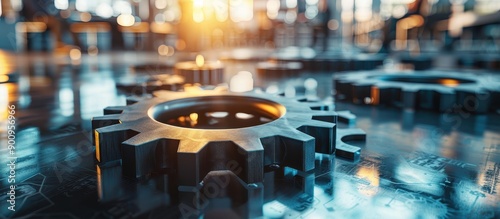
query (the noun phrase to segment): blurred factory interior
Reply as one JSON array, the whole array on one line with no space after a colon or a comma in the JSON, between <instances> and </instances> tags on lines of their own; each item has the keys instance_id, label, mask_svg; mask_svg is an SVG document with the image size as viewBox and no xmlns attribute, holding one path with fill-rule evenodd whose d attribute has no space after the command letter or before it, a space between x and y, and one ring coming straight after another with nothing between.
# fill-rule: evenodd
<instances>
[{"instance_id":1,"label":"blurred factory interior","mask_svg":"<svg viewBox=\"0 0 500 219\"><path fill-rule=\"evenodd\" d=\"M493 53L497 52L500 32L498 25L500 4L493 0L309 0L210 0L179 1L175 0L134 1L118 0L95 1L65 0L41 1L2 0L0 13L2 34L0 48L11 51L39 51L62 52L69 47L76 48L90 54L101 52L121 50L159 51L160 55L167 50L196 52L204 50L249 47L281 48L290 46L307 47L324 50L344 45L348 47L358 48L366 52L384 52L389 53L398 51L427 52L455 51L462 52L487 51Z\"/></svg>"},{"instance_id":2,"label":"blurred factory interior","mask_svg":"<svg viewBox=\"0 0 500 219\"><path fill-rule=\"evenodd\" d=\"M500 218L500 0L0 0L0 164L1 214L8 218L220 218L231 218ZM16 212L3 207L12 171L2 163L12 157L11 124L15 124L15 146L17 199ZM222 176L232 178L232 183L212 191L208 186L220 181ZM186 155L187 140L198 148L199 157ZM220 163L228 161L244 169L243 174ZM250 155L254 151L262 152L255 161ZM152 120L147 125L139 122L148 119Z\"/></svg>"}]
</instances>

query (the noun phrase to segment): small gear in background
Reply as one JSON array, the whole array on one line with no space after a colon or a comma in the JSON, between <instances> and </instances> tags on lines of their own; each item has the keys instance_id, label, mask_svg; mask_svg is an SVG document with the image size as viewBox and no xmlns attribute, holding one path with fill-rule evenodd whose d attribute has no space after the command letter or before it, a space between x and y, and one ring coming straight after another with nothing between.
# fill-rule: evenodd
<instances>
[{"instance_id":1,"label":"small gear in background","mask_svg":"<svg viewBox=\"0 0 500 219\"><path fill-rule=\"evenodd\" d=\"M397 72L389 72L376 70L376 71L353 72L337 75L333 79L334 86L336 91L335 96L337 100L349 101L357 104L380 105L386 105L399 107L409 109L420 109L435 110L441 112L445 112L463 110L474 113L486 113L489 111L495 111L499 109L499 104L493 101L500 98L500 80L498 76L490 74L475 74L464 72L442 71L419 71Z\"/></svg>"},{"instance_id":2,"label":"small gear in background","mask_svg":"<svg viewBox=\"0 0 500 219\"><path fill-rule=\"evenodd\" d=\"M334 71L336 72L341 71L364 70L369 70L377 68L379 66L383 65L384 61L387 57L387 55L381 54L370 54L356 53L352 54L341 51L328 51L317 53L310 48L290 48L278 52L269 59L280 63L293 62L298 62L302 64L305 71Z\"/></svg>"},{"instance_id":3,"label":"small gear in background","mask_svg":"<svg viewBox=\"0 0 500 219\"><path fill-rule=\"evenodd\" d=\"M254 196L262 189L263 174L265 169L277 169L288 167L305 172L314 169L315 152L330 154L334 152L338 155L353 159L359 155L360 149L344 143L347 138L364 138L364 133L360 130L348 129L351 131L339 130L339 139L336 128L337 114L332 111L320 111L312 110L318 103L301 103L296 100L266 95L243 93L231 93L217 90L213 91L191 90L191 92L171 92L167 91L155 92L155 98L141 98L130 101L128 106L105 108L103 117L96 117L92 120L96 150L96 157L101 166L121 160L123 175L134 178L146 178L155 171L168 172L177 175L177 183L180 193L188 193L183 199L199 200L201 194L207 192L207 182L223 177L230 178L234 181L229 187L225 186L216 191L224 190L223 194L233 194L232 190L239 191L235 194L247 194L245 200L261 200L260 195ZM185 207L187 209L201 209L199 205ZM336 144L340 147L335 150ZM242 197L231 197L237 199Z\"/></svg>"},{"instance_id":4,"label":"small gear in background","mask_svg":"<svg viewBox=\"0 0 500 219\"><path fill-rule=\"evenodd\" d=\"M149 75L139 76L128 78L123 78L116 83L117 89L129 94L138 95L146 94L150 94L155 91L162 90L176 90L180 88L184 83L184 78L178 75L164 74L157 74L155 75Z\"/></svg>"},{"instance_id":5,"label":"small gear in background","mask_svg":"<svg viewBox=\"0 0 500 219\"><path fill-rule=\"evenodd\" d=\"M174 67L174 74L178 75L183 77L186 83L198 83L206 85L216 85L222 83L224 80L224 74L225 68L223 64L219 61L216 62L212 61L205 61L202 55L198 55L196 58L196 62L189 61L176 63Z\"/></svg>"},{"instance_id":6,"label":"small gear in background","mask_svg":"<svg viewBox=\"0 0 500 219\"><path fill-rule=\"evenodd\" d=\"M302 69L302 64L299 62L282 62L268 61L266 62L261 62L257 63L257 73L260 77L269 78L282 78L291 77L299 75Z\"/></svg>"},{"instance_id":7,"label":"small gear in background","mask_svg":"<svg viewBox=\"0 0 500 219\"><path fill-rule=\"evenodd\" d=\"M156 91L166 90L175 91L181 90L185 85L189 86L194 85L198 86L200 83L205 84L210 84L203 87L215 87L220 85L224 83L222 75L222 71L215 71L209 73L209 79L206 79L211 83L204 83L208 81L198 80L193 80L193 78L187 78L185 77L187 73L169 74L163 74L158 72L159 70L151 69L154 67L144 67L148 71L144 71L148 74L143 74L132 77L124 77L117 81L116 85L117 89L127 94L132 95L140 95L151 94Z\"/></svg>"},{"instance_id":8,"label":"small gear in background","mask_svg":"<svg viewBox=\"0 0 500 219\"><path fill-rule=\"evenodd\" d=\"M456 64L461 67L470 68L482 69L495 70L499 70L500 68L500 55L496 54L469 54L467 55L462 55L458 56L456 60Z\"/></svg>"},{"instance_id":9,"label":"small gear in background","mask_svg":"<svg viewBox=\"0 0 500 219\"><path fill-rule=\"evenodd\" d=\"M399 62L403 63L401 64L405 64L412 65L410 69L419 70L427 70L432 68L433 64L434 56L433 56L429 54L425 55L420 55L416 56L412 55L405 55L401 57L399 57Z\"/></svg>"},{"instance_id":10,"label":"small gear in background","mask_svg":"<svg viewBox=\"0 0 500 219\"><path fill-rule=\"evenodd\" d=\"M157 63L145 63L134 65L129 66L128 70L129 74L124 77L118 79L116 83L116 88L121 91L127 94L137 95L150 94L157 90L176 90L185 83L184 77L177 75L173 75L173 70L174 64L169 62L159 62Z\"/></svg>"}]
</instances>

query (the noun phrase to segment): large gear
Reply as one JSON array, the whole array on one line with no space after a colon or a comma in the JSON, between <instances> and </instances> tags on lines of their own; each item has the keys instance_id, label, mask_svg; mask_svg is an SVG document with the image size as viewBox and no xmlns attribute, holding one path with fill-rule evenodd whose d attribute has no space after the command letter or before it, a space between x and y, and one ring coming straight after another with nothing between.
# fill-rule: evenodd
<instances>
[{"instance_id":1,"label":"large gear","mask_svg":"<svg viewBox=\"0 0 500 219\"><path fill-rule=\"evenodd\" d=\"M264 199L264 177L268 180L270 176L283 176L286 166L295 169L300 173L309 174L315 167L315 152L331 154L352 160L359 158L360 148L348 144L343 141L365 140L365 133L359 129L337 129L337 119L351 123L356 117L348 112L338 112L328 111L328 105L302 98L293 99L265 94L249 93L230 93L221 86L208 91L197 86L185 88L183 92L161 91L154 92L154 97L136 96L127 100L128 106L108 107L104 109L104 116L94 118L92 122L98 166L105 167L121 163L122 175L134 178L146 178L150 175L166 174L175 179L173 186L177 188L180 202L179 210L182 217L198 217L207 212L207 198L218 205L234 209L239 217L250 218L262 216L262 207ZM231 199L231 206L222 200L227 198ZM268 189L273 191L273 185L267 185ZM230 120L217 120L224 117Z\"/></svg>"},{"instance_id":2,"label":"large gear","mask_svg":"<svg viewBox=\"0 0 500 219\"><path fill-rule=\"evenodd\" d=\"M334 76L335 97L339 100L350 101L357 104L388 105L413 109L425 109L436 110L442 112L454 111L458 109L478 113L485 113L491 110L498 110L498 104L492 101L499 98L500 90L500 80L498 76L490 74L476 74L464 72L440 71L422 71L392 72L377 70L376 71L352 72Z\"/></svg>"},{"instance_id":3,"label":"large gear","mask_svg":"<svg viewBox=\"0 0 500 219\"><path fill-rule=\"evenodd\" d=\"M140 101L132 105L121 107L111 107L104 110L105 116L93 118L93 125L97 160L102 164L121 159L124 175L137 178L146 176L156 169L169 168L177 169L179 186L196 186L209 171L232 169L229 165L235 165L243 170L237 176L247 183L261 183L264 167L272 165L287 166L302 171L308 171L314 168L314 152L331 154L335 151L336 135L336 114L331 111L313 111L306 105L290 99L252 94L243 94L213 91L193 92L172 92L164 91L154 93L157 97ZM230 117L236 118L239 112L245 119L255 112L255 117L242 122L237 126L233 124L217 127L216 119L206 116L219 111L228 111ZM196 119L182 116L190 110L198 110ZM198 123L198 127L183 127L181 120L189 126ZM189 112L187 117L192 117L194 112ZM210 124L211 128L203 126Z\"/></svg>"}]
</instances>

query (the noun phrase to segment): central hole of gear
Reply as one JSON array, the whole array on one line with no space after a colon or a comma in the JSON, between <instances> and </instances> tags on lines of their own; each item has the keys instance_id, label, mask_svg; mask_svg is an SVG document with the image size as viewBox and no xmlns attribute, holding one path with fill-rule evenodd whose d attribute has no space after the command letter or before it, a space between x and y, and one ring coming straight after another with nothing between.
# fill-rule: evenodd
<instances>
[{"instance_id":1,"label":"central hole of gear","mask_svg":"<svg viewBox=\"0 0 500 219\"><path fill-rule=\"evenodd\" d=\"M448 77L431 76L419 75L377 75L375 76L370 76L371 79L376 79L384 81L399 82L409 83L426 84L436 84L453 87L461 84L476 83L476 81L468 79Z\"/></svg>"},{"instance_id":2,"label":"central hole of gear","mask_svg":"<svg viewBox=\"0 0 500 219\"><path fill-rule=\"evenodd\" d=\"M203 129L228 129L249 127L264 124L275 120L281 117L286 111L284 106L275 102L263 99L251 97L229 96L204 96L200 97L188 98L170 101L157 105L153 108L151 116L157 121L162 123L180 127Z\"/></svg>"}]
</instances>

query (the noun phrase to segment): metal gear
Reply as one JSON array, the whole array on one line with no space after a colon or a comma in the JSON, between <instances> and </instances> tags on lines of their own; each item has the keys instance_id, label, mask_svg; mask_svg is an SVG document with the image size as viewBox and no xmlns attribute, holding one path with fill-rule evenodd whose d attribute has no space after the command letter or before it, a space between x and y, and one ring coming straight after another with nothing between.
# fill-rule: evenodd
<instances>
[{"instance_id":1,"label":"metal gear","mask_svg":"<svg viewBox=\"0 0 500 219\"><path fill-rule=\"evenodd\" d=\"M262 207L265 195L263 181L270 182L269 176L285 170L285 165L294 168L308 176L315 164L314 152L332 154L354 160L360 156L360 148L349 145L343 141L350 140L363 140L366 134L360 129L339 129L337 135L337 119L350 124L354 122L355 116L347 111L337 112L316 110L331 110L328 104L303 98L292 99L255 93L249 94L228 93L226 87L222 86L212 88L196 86L184 87L184 92L159 91L154 93L156 98L145 96L135 96L126 100L129 106L109 107L104 110L105 116L94 118L92 123L94 130L96 143L96 156L103 167L119 163L112 161L121 159L123 175L135 178L157 173L168 173L172 178L180 199L179 211L182 217L197 217L211 212L207 208L209 198L211 205L224 206L235 209L238 215L247 218L262 217ZM205 107L235 98L241 98L233 102L224 102L230 108L231 104L240 106L238 110L244 112L256 104L266 112L276 109L283 114L274 120L266 120L262 124L253 126L246 123L232 129L217 127L210 129L206 127L177 127L172 124L163 124L158 116L163 111L176 115L175 105L183 109L200 112L196 100L203 100L201 105ZM313 194L311 188L306 186L307 180L298 184L303 185L303 190ZM231 198L231 207L224 202L224 198ZM198 116L199 122L203 123L202 116ZM225 115L232 118L237 114Z\"/></svg>"},{"instance_id":2,"label":"metal gear","mask_svg":"<svg viewBox=\"0 0 500 219\"><path fill-rule=\"evenodd\" d=\"M344 158L351 160L357 160L360 156L361 152L361 148L346 143L346 141L362 141L366 140L366 134L363 130L358 128L354 128L356 120L356 116L349 111L335 111L337 118L337 122L346 124L350 128L346 128L340 129L337 125L337 134L335 155ZM330 106L320 101L316 101L310 100L305 97L299 97L295 99L303 103L308 105L310 109L317 110L332 110Z\"/></svg>"},{"instance_id":3,"label":"metal gear","mask_svg":"<svg viewBox=\"0 0 500 219\"><path fill-rule=\"evenodd\" d=\"M500 55L496 54L469 54L467 55L462 55L458 57L457 56L456 64L459 66L467 68L489 69L490 70L499 70L500 68Z\"/></svg>"},{"instance_id":4,"label":"metal gear","mask_svg":"<svg viewBox=\"0 0 500 219\"><path fill-rule=\"evenodd\" d=\"M183 77L186 83L198 83L206 85L216 85L224 82L224 68L221 62L217 62L209 63L205 63L206 69L192 70L192 63L188 62L180 62L175 64L174 73L175 74Z\"/></svg>"},{"instance_id":5,"label":"metal gear","mask_svg":"<svg viewBox=\"0 0 500 219\"><path fill-rule=\"evenodd\" d=\"M123 174L130 177L139 178L146 176L157 169L177 169L179 186L197 186L210 171L225 170L232 170L240 179L249 184L262 182L264 167L273 165L286 166L302 171L308 171L314 169L314 152L331 154L335 152L337 115L332 111L313 111L306 105L290 99L254 94L245 94L213 91L191 92L177 92L161 91L155 93L155 98L143 100L131 105L120 107L109 107L104 110L104 116L94 118L92 122L93 126L97 160L102 164L121 159ZM238 113L250 121L241 123L237 127L232 124L215 128L205 127L211 121L208 114L226 110L230 113L226 116L236 119ZM200 122L200 127L183 127L175 121L187 112L192 115L191 109L197 111L197 118L188 122ZM258 116L247 118L252 112ZM234 168L242 170L235 173Z\"/></svg>"},{"instance_id":6,"label":"metal gear","mask_svg":"<svg viewBox=\"0 0 500 219\"><path fill-rule=\"evenodd\" d=\"M261 62L257 63L257 74L262 77L274 78L291 77L298 75L302 69L302 64L299 62L273 62L270 61L266 62Z\"/></svg>"},{"instance_id":7,"label":"metal gear","mask_svg":"<svg viewBox=\"0 0 500 219\"><path fill-rule=\"evenodd\" d=\"M178 75L166 74L159 74L155 75L145 75L128 78L124 78L116 83L116 88L126 93L135 94L133 95L149 94L155 91L160 90L176 90L180 88L184 84L184 78Z\"/></svg>"},{"instance_id":8,"label":"metal gear","mask_svg":"<svg viewBox=\"0 0 500 219\"><path fill-rule=\"evenodd\" d=\"M408 64L412 65L412 68L410 69L419 70L424 70L431 69L433 64L434 56L430 55L420 55L416 56L410 55L403 55L403 56L399 58L399 61L404 64Z\"/></svg>"},{"instance_id":9,"label":"metal gear","mask_svg":"<svg viewBox=\"0 0 500 219\"><path fill-rule=\"evenodd\" d=\"M341 100L350 101L357 104L386 105L415 109L425 109L436 110L442 112L459 109L475 113L485 113L491 110L498 110L499 106L494 100L499 98L500 90L500 81L499 77L491 74L475 74L464 72L438 71L422 71L392 72L376 70L378 71L352 72L335 76L333 81L336 92L335 96L337 100Z\"/></svg>"},{"instance_id":10,"label":"metal gear","mask_svg":"<svg viewBox=\"0 0 500 219\"><path fill-rule=\"evenodd\" d=\"M360 53L350 54L340 51L326 51L321 53L317 53L310 48L297 48L293 49L286 49L277 53L269 59L282 63L291 62L297 62L302 63L303 69L309 71L340 71L363 70L370 70L382 65L387 56L383 54L364 54Z\"/></svg>"}]
</instances>

